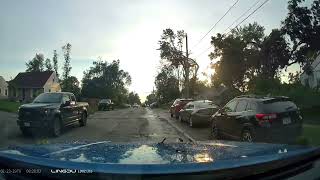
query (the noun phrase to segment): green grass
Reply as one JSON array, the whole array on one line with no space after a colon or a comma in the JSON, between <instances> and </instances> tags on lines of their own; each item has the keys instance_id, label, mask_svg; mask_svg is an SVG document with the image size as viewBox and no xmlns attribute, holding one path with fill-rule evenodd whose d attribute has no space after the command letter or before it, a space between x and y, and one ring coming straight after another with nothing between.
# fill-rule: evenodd
<instances>
[{"instance_id":1,"label":"green grass","mask_svg":"<svg viewBox=\"0 0 320 180\"><path fill-rule=\"evenodd\" d=\"M22 103L17 102L13 102L6 100L0 100L0 111L13 112L14 112L14 113L18 111L18 109L21 104Z\"/></svg>"},{"instance_id":2,"label":"green grass","mask_svg":"<svg viewBox=\"0 0 320 180\"><path fill-rule=\"evenodd\" d=\"M319 125L311 124L305 124L303 126L303 130L302 135L303 137L307 138L307 141L308 139L310 145L313 145L320 146L320 123Z\"/></svg>"}]
</instances>

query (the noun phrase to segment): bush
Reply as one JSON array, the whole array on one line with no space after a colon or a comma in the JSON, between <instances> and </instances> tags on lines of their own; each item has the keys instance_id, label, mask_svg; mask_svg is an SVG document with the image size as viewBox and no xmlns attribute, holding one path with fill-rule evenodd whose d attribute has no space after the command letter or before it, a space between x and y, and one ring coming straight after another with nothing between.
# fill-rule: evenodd
<instances>
[{"instance_id":1,"label":"bush","mask_svg":"<svg viewBox=\"0 0 320 180\"><path fill-rule=\"evenodd\" d=\"M298 137L295 143L295 144L302 145L309 145L310 144L309 140L305 137L303 136L299 136L301 137Z\"/></svg>"}]
</instances>

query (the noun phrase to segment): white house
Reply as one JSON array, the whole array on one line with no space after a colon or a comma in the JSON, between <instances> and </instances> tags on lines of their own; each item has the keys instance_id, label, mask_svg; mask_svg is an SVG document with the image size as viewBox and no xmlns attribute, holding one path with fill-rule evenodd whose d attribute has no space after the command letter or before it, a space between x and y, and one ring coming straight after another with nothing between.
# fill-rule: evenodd
<instances>
[{"instance_id":1,"label":"white house","mask_svg":"<svg viewBox=\"0 0 320 180\"><path fill-rule=\"evenodd\" d=\"M308 75L306 72L301 73L300 79L301 83L305 86L307 86L311 88L315 88L320 87L320 53L311 65L312 71L313 72Z\"/></svg>"},{"instance_id":2,"label":"white house","mask_svg":"<svg viewBox=\"0 0 320 180\"><path fill-rule=\"evenodd\" d=\"M3 99L8 97L8 84L2 76L0 76L0 99Z\"/></svg>"},{"instance_id":3,"label":"white house","mask_svg":"<svg viewBox=\"0 0 320 180\"><path fill-rule=\"evenodd\" d=\"M9 98L12 99L22 101L30 101L34 99L35 97L41 93L46 92L60 92L61 90L59 82L55 72L53 71L46 71L42 72L27 72L19 73L13 80L9 81Z\"/></svg>"}]
</instances>

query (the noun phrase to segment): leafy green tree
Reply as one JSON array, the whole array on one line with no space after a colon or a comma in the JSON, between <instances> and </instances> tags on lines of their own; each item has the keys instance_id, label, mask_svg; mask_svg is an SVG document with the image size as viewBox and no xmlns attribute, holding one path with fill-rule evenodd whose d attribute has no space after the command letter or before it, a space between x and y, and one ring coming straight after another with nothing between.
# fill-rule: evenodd
<instances>
[{"instance_id":1,"label":"leafy green tree","mask_svg":"<svg viewBox=\"0 0 320 180\"><path fill-rule=\"evenodd\" d=\"M71 47L72 47L70 43L68 43L62 47L64 58L65 60L63 70L63 80L67 79L70 75L70 72L72 68L70 64L71 56Z\"/></svg>"},{"instance_id":2,"label":"leafy green tree","mask_svg":"<svg viewBox=\"0 0 320 180\"><path fill-rule=\"evenodd\" d=\"M52 71L52 67L53 69L51 62L51 61L48 57L45 61L45 66L47 71Z\"/></svg>"},{"instance_id":3,"label":"leafy green tree","mask_svg":"<svg viewBox=\"0 0 320 180\"><path fill-rule=\"evenodd\" d=\"M44 55L42 54L36 54L34 58L26 63L27 68L26 71L27 72L35 72L40 71L41 73L44 69Z\"/></svg>"},{"instance_id":4,"label":"leafy green tree","mask_svg":"<svg viewBox=\"0 0 320 180\"><path fill-rule=\"evenodd\" d=\"M126 103L128 94L127 86L131 84L131 78L128 72L126 72L120 68L120 62L119 60L109 63L105 61L94 61L93 66L88 69L90 70L85 71L82 81L82 96L92 98L109 98L113 100L117 104Z\"/></svg>"},{"instance_id":5,"label":"leafy green tree","mask_svg":"<svg viewBox=\"0 0 320 180\"><path fill-rule=\"evenodd\" d=\"M61 87L62 91L67 92L72 92L77 98L78 100L80 97L80 86L79 86L80 84L77 78L73 76L71 76L66 79L64 79L61 83Z\"/></svg>"},{"instance_id":6,"label":"leafy green tree","mask_svg":"<svg viewBox=\"0 0 320 180\"><path fill-rule=\"evenodd\" d=\"M155 81L156 89L157 89L156 93L157 99L158 99L160 103L166 103L172 101L172 100L177 98L180 97L179 85L178 82L177 78L173 75L173 69L170 65L169 67L165 66L164 66L156 77Z\"/></svg>"},{"instance_id":7,"label":"leafy green tree","mask_svg":"<svg viewBox=\"0 0 320 180\"><path fill-rule=\"evenodd\" d=\"M58 55L56 50L54 50L53 53L53 59L52 57L53 64L53 68L55 71L57 77L59 78L58 67Z\"/></svg>"},{"instance_id":8,"label":"leafy green tree","mask_svg":"<svg viewBox=\"0 0 320 180\"><path fill-rule=\"evenodd\" d=\"M195 76L197 75L198 67L199 67L196 61L190 58L187 58L182 49L184 45L184 38L186 37L186 33L182 30L176 32L176 33L171 29L165 29L162 34L159 43L160 46L158 50L160 50L160 56L162 60L164 60L169 63L169 65L173 67L177 70L182 66L184 82L184 86L186 90L185 96L189 97L189 84L190 76L191 72L190 71L192 67L193 71L193 75Z\"/></svg>"},{"instance_id":9,"label":"leafy green tree","mask_svg":"<svg viewBox=\"0 0 320 180\"><path fill-rule=\"evenodd\" d=\"M290 53L289 46L280 30L275 29L267 36L264 35L264 28L256 23L253 23L231 31L231 34L225 35L218 34L214 37L212 39L211 43L215 48L213 52L208 55L212 59L220 59L212 65L215 70L212 80L215 85L223 84L231 89L235 88L243 92L248 90L248 82L258 76L259 76L265 79L272 79L277 77L280 70L289 64L290 60Z\"/></svg>"},{"instance_id":10,"label":"leafy green tree","mask_svg":"<svg viewBox=\"0 0 320 180\"><path fill-rule=\"evenodd\" d=\"M286 19L282 23L282 30L285 34L289 36L290 40L291 47L290 52L291 57L291 61L290 65L299 62L302 66L311 65L309 61L314 59L320 50L320 0L314 0L309 8L303 5L304 0L290 0L288 3L288 13Z\"/></svg>"},{"instance_id":11,"label":"leafy green tree","mask_svg":"<svg viewBox=\"0 0 320 180\"><path fill-rule=\"evenodd\" d=\"M146 100L145 104L150 104L154 102L157 102L157 98L155 93L154 92L150 94L146 97Z\"/></svg>"},{"instance_id":12,"label":"leafy green tree","mask_svg":"<svg viewBox=\"0 0 320 180\"><path fill-rule=\"evenodd\" d=\"M140 105L141 105L141 103L140 98L138 94L133 92L130 92L128 96L128 103L132 105L136 103Z\"/></svg>"}]
</instances>

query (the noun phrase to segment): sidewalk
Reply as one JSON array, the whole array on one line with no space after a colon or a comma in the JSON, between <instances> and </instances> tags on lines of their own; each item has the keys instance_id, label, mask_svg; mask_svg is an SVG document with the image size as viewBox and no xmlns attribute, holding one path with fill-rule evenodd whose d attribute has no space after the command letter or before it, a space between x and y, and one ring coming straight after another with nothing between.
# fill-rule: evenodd
<instances>
[{"instance_id":1,"label":"sidewalk","mask_svg":"<svg viewBox=\"0 0 320 180\"><path fill-rule=\"evenodd\" d=\"M157 114L159 118L167 120L168 122L169 123L179 131L182 133L192 141L204 141L211 140L210 137L210 128L208 127L199 127L193 128L189 127L187 123L182 123L175 119L176 118L171 118L169 113L168 112L168 111L161 109L152 109L153 112Z\"/></svg>"}]
</instances>

